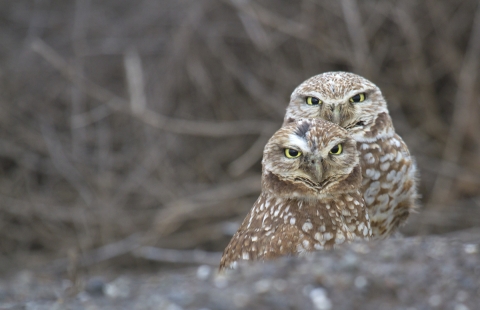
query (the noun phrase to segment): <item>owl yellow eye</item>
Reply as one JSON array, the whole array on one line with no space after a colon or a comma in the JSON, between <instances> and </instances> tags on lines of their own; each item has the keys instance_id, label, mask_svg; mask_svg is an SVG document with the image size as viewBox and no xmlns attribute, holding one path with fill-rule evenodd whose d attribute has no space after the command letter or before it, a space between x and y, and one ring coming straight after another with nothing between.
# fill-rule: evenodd
<instances>
[{"instance_id":1,"label":"owl yellow eye","mask_svg":"<svg viewBox=\"0 0 480 310\"><path fill-rule=\"evenodd\" d=\"M330 154L338 155L342 153L343 149L341 144L339 144L335 146L330 150Z\"/></svg>"},{"instance_id":2,"label":"owl yellow eye","mask_svg":"<svg viewBox=\"0 0 480 310\"><path fill-rule=\"evenodd\" d=\"M359 94L358 94L354 96L349 99L350 103L354 103L363 102L365 99L365 93L361 93Z\"/></svg>"},{"instance_id":3,"label":"owl yellow eye","mask_svg":"<svg viewBox=\"0 0 480 310\"><path fill-rule=\"evenodd\" d=\"M323 102L319 99L318 98L309 96L310 97L306 97L306 103L309 105L317 105L322 103Z\"/></svg>"},{"instance_id":4,"label":"owl yellow eye","mask_svg":"<svg viewBox=\"0 0 480 310\"><path fill-rule=\"evenodd\" d=\"M288 158L298 158L302 154L301 152L294 149L286 148L285 151L285 156Z\"/></svg>"}]
</instances>

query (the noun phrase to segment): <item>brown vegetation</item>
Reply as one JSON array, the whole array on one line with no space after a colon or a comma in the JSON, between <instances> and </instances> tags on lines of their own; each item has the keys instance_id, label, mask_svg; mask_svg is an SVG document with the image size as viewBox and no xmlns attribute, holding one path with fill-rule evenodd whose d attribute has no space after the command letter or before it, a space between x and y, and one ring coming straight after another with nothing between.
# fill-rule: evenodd
<instances>
[{"instance_id":1,"label":"brown vegetation","mask_svg":"<svg viewBox=\"0 0 480 310\"><path fill-rule=\"evenodd\" d=\"M368 78L378 85L386 95L395 125L417 159L421 174L422 208L405 229L406 234L437 233L480 224L480 65L480 6L477 1L372 1L273 1L207 0L85 1L79 0L25 1L3 1L0 5L1 36L0 65L0 263L18 259L22 253L66 256L68 251L82 253L138 233L140 244L183 249L198 248L220 252L235 229L234 223L242 220L258 194L261 152L266 141L280 125L290 94L297 85L310 76L330 70L352 71Z\"/></svg>"}]
</instances>

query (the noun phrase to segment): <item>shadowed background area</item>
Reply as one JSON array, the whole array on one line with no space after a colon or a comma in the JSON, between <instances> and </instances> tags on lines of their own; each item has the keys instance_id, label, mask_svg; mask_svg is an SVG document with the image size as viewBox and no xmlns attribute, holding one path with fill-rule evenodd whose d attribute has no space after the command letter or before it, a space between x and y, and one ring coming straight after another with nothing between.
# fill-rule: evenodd
<instances>
[{"instance_id":1,"label":"shadowed background area","mask_svg":"<svg viewBox=\"0 0 480 310\"><path fill-rule=\"evenodd\" d=\"M480 31L479 1L408 1L371 0L313 1L170 0L156 1L21 0L0 2L0 267L2 272L11 266L40 265L61 257L84 257L101 260L93 250L106 245L117 245L120 250L107 252L113 257L128 252L138 245L175 249L199 249L217 252L222 251L260 192L261 154L266 141L281 124L290 94L297 85L313 75L332 70L352 71L369 79L380 87L387 99L396 130L406 141L417 160L420 172L421 208L401 231L407 235L442 233L480 225L480 85L479 81Z\"/></svg>"}]
</instances>

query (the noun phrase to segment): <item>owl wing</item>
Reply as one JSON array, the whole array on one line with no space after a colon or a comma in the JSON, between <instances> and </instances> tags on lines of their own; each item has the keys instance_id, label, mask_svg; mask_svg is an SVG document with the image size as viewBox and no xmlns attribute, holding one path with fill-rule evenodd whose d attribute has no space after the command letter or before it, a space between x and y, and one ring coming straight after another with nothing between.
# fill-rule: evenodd
<instances>
[{"instance_id":1,"label":"owl wing","mask_svg":"<svg viewBox=\"0 0 480 310\"><path fill-rule=\"evenodd\" d=\"M415 209L415 201L417 197L416 186L416 165L414 159L411 157L407 146L400 136L396 134L390 138L376 141L372 143L359 143L359 149L361 153L362 172L363 176L362 188L366 205L369 210L371 223L374 236L387 236L393 230L405 221L411 211Z\"/></svg>"}]
</instances>

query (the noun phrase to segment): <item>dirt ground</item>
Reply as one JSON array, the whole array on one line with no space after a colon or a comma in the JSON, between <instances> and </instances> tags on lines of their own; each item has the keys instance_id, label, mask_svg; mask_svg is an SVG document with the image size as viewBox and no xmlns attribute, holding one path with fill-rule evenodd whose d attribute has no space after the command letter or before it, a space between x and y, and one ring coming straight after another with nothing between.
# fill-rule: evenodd
<instances>
[{"instance_id":1,"label":"dirt ground","mask_svg":"<svg viewBox=\"0 0 480 310\"><path fill-rule=\"evenodd\" d=\"M331 252L318 252L311 256L303 258L286 258L268 263L244 264L238 269L219 275L215 266L202 265L179 268L166 268L146 273L97 273L83 278L77 292L72 293L72 283L67 279L40 272L22 271L0 282L0 309L166 309L170 310L193 309L311 309L325 310L332 309L450 309L460 310L480 309L480 229L472 229L448 235L404 238L399 237L378 242L353 244Z\"/></svg>"}]
</instances>

